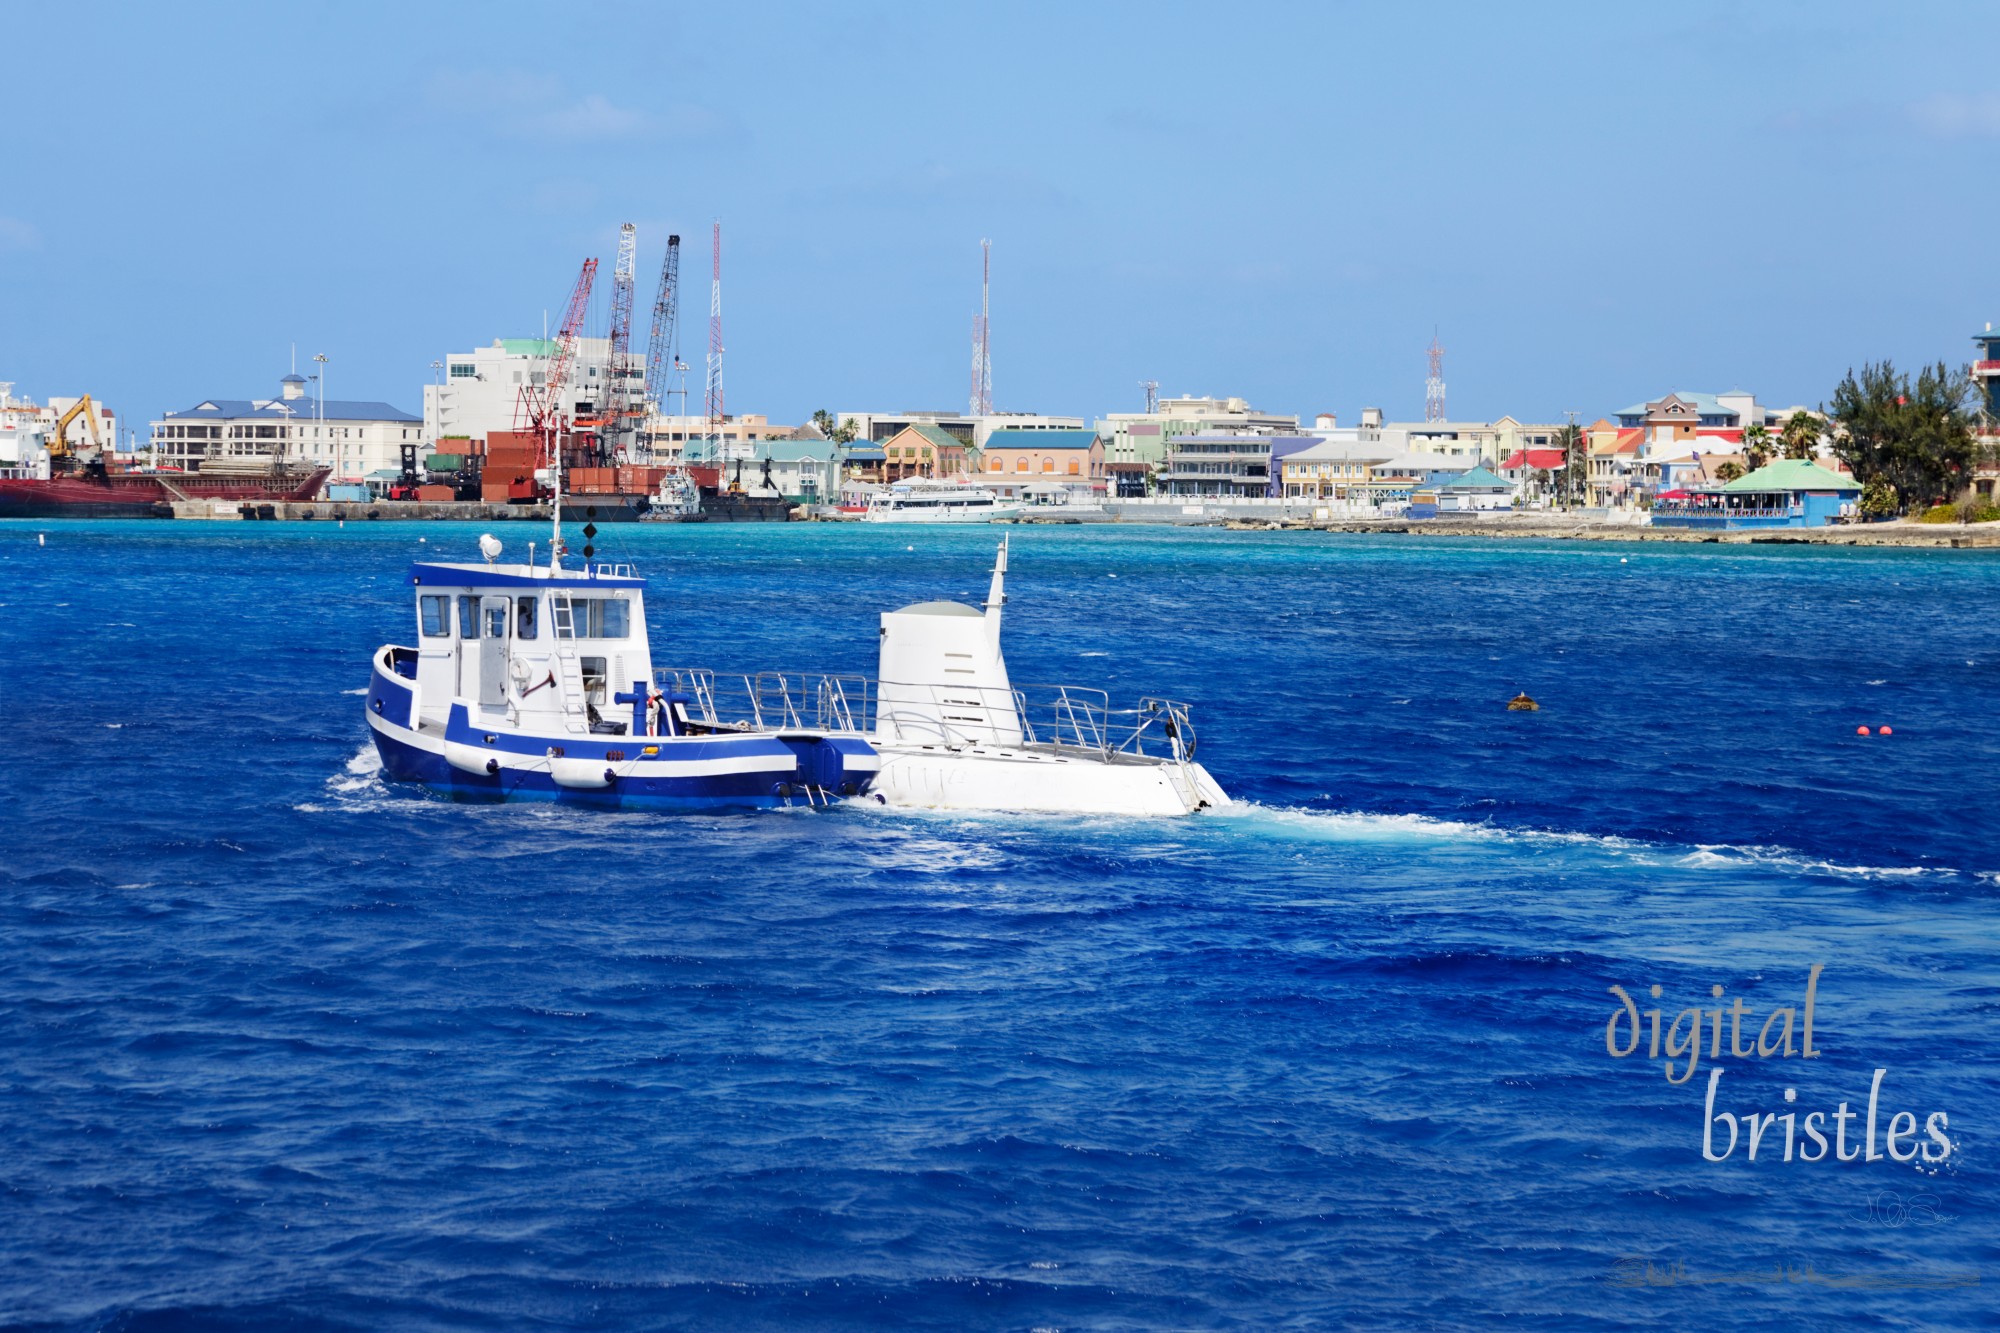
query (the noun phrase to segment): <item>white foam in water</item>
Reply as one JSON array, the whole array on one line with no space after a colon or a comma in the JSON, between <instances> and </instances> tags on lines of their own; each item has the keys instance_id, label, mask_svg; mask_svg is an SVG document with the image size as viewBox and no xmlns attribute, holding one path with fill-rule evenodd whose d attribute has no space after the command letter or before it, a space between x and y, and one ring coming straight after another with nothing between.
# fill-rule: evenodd
<instances>
[{"instance_id":1,"label":"white foam in water","mask_svg":"<svg viewBox=\"0 0 2000 1333\"><path fill-rule=\"evenodd\" d=\"M1762 868L1799 873L1870 879L1906 880L1924 877L1955 877L1961 872L1947 867L1888 867L1841 864L1784 847L1711 844L1690 848L1615 836L1546 830L1518 829L1409 814L1380 814L1276 808L1240 800L1230 806L1202 814L1201 819L1251 819L1292 835L1308 834L1342 840L1377 842L1424 841L1498 842L1528 847L1559 845L1594 849L1615 857L1629 857L1641 865L1671 865L1681 868Z\"/></svg>"},{"instance_id":2,"label":"white foam in water","mask_svg":"<svg viewBox=\"0 0 2000 1333\"><path fill-rule=\"evenodd\" d=\"M361 803L357 798L383 795L380 779L382 767L379 755L372 744L364 744L346 763L342 772L329 777L326 782L327 791L335 797L339 808L354 809ZM322 813L329 807L313 804L303 804L294 808L306 813Z\"/></svg>"}]
</instances>

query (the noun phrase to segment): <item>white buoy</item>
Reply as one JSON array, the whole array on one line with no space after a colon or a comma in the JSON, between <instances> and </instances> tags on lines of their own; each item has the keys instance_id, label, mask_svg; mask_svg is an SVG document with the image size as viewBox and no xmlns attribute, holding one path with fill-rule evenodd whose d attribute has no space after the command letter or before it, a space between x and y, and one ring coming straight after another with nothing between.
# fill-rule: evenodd
<instances>
[{"instance_id":1,"label":"white buoy","mask_svg":"<svg viewBox=\"0 0 2000 1333\"><path fill-rule=\"evenodd\" d=\"M1621 557L1619 562L1622 564L1628 563L1627 558Z\"/></svg>"},{"instance_id":2,"label":"white buoy","mask_svg":"<svg viewBox=\"0 0 2000 1333\"><path fill-rule=\"evenodd\" d=\"M906 547L906 551L914 552L914 547L915 546L911 545Z\"/></svg>"},{"instance_id":3,"label":"white buoy","mask_svg":"<svg viewBox=\"0 0 2000 1333\"><path fill-rule=\"evenodd\" d=\"M46 547L46 533L38 533L38 546Z\"/></svg>"}]
</instances>

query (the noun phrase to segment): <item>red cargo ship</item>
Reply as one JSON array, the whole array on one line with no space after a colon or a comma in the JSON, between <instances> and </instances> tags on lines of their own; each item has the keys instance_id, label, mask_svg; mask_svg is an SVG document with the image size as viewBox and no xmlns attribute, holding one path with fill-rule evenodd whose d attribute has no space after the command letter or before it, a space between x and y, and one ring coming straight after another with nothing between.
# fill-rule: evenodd
<instances>
[{"instance_id":1,"label":"red cargo ship","mask_svg":"<svg viewBox=\"0 0 2000 1333\"><path fill-rule=\"evenodd\" d=\"M42 479L21 468L0 469L0 518L171 518L174 500L265 503L310 501L316 497L331 469L294 469L279 474L245 475L186 473L108 472L100 466Z\"/></svg>"}]
</instances>

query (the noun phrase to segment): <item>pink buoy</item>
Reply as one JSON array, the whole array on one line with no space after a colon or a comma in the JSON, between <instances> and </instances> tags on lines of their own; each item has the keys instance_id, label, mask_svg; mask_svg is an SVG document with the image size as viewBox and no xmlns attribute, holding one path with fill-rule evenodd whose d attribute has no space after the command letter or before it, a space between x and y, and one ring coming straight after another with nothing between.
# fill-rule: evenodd
<instances>
[{"instance_id":1,"label":"pink buoy","mask_svg":"<svg viewBox=\"0 0 2000 1333\"><path fill-rule=\"evenodd\" d=\"M1869 727L1863 725L1856 728L1856 734L1862 736L1867 736L1871 734Z\"/></svg>"},{"instance_id":2,"label":"pink buoy","mask_svg":"<svg viewBox=\"0 0 2000 1333\"><path fill-rule=\"evenodd\" d=\"M1893 729L1887 725L1883 725L1878 730L1878 734L1884 736L1888 736L1893 734Z\"/></svg>"}]
</instances>

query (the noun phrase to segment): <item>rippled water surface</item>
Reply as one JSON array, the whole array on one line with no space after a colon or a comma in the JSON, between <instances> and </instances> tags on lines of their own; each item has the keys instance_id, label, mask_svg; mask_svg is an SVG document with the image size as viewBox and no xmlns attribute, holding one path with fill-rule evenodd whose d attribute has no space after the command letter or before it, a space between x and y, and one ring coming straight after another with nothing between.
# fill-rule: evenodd
<instances>
[{"instance_id":1,"label":"rippled water surface","mask_svg":"<svg viewBox=\"0 0 2000 1333\"><path fill-rule=\"evenodd\" d=\"M0 1324L68 1329L671 1328L1649 1327L1987 1327L2000 1274L2000 964L1998 557L1985 554L1071 529L1016 531L1007 637L1013 675L1192 700L1206 763L1242 806L1179 822L814 812L674 818L447 804L379 781L360 712L369 650L410 636L409 558L471 558L476 529L453 524L0 524L0 680L8 738L0 913ZM600 543L652 576L651 629L661 664L870 670L879 611L932 596L979 600L997 532L802 526L608 529ZM1701 1157L1709 1068L1734 1113L1862 1109L1881 1067L1880 1115L1948 1113L1946 1161L1796 1161ZM1649 1008L1798 1006L1817 963L1815 1060L1718 1056L1677 1086L1646 1053L1606 1054L1613 983Z\"/></svg>"}]
</instances>

